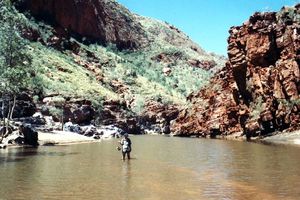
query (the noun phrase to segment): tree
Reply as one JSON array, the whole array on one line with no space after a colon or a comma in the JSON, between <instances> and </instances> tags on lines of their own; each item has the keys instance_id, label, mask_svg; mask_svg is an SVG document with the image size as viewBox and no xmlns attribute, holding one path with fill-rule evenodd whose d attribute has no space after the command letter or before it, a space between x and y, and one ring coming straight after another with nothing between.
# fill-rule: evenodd
<instances>
[{"instance_id":1,"label":"tree","mask_svg":"<svg viewBox=\"0 0 300 200\"><path fill-rule=\"evenodd\" d=\"M14 109L16 102L16 97L19 92L27 86L30 79L31 63L31 57L28 51L28 46L26 41L21 35L21 31L23 28L22 17L17 11L10 0L2 0L0 3L0 91L2 95L2 111L3 123L6 128L6 134L8 130L9 122L12 118Z\"/></svg>"}]
</instances>

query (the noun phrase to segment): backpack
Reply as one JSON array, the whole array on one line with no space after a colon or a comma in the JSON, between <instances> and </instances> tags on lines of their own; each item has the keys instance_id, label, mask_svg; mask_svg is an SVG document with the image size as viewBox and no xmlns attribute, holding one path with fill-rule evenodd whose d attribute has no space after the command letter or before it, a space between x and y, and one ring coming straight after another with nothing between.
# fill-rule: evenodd
<instances>
[{"instance_id":1,"label":"backpack","mask_svg":"<svg viewBox=\"0 0 300 200\"><path fill-rule=\"evenodd\" d=\"M123 152L130 152L131 150L131 143L129 139L126 140L125 138L122 142L122 148Z\"/></svg>"}]
</instances>

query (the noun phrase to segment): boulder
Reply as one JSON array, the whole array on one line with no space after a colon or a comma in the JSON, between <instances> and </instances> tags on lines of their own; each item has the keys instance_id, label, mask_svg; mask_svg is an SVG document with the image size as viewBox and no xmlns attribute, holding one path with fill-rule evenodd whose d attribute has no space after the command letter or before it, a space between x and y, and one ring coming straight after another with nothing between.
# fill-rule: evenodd
<instances>
[{"instance_id":1,"label":"boulder","mask_svg":"<svg viewBox=\"0 0 300 200\"><path fill-rule=\"evenodd\" d=\"M68 121L70 119L76 123L79 124L85 123L89 123L94 119L95 115L95 111L91 105L86 105L70 104L66 104L64 108L64 121Z\"/></svg>"},{"instance_id":2,"label":"boulder","mask_svg":"<svg viewBox=\"0 0 300 200\"><path fill-rule=\"evenodd\" d=\"M20 145L24 144L24 136L22 135L20 135L19 131L14 131L14 132L5 138L3 139L2 143L7 145L10 144L15 144Z\"/></svg>"},{"instance_id":3,"label":"boulder","mask_svg":"<svg viewBox=\"0 0 300 200\"><path fill-rule=\"evenodd\" d=\"M77 109L73 111L73 116L76 123L84 123L89 122L94 118L95 114L95 110L89 105L83 105Z\"/></svg>"},{"instance_id":4,"label":"boulder","mask_svg":"<svg viewBox=\"0 0 300 200\"><path fill-rule=\"evenodd\" d=\"M96 127L92 125L89 126L80 128L82 129L82 134L85 136L92 137L99 136L101 135L100 131L98 131Z\"/></svg>"},{"instance_id":5,"label":"boulder","mask_svg":"<svg viewBox=\"0 0 300 200\"><path fill-rule=\"evenodd\" d=\"M63 131L70 132L81 133L81 129L79 125L77 124L73 124L73 123L69 121L70 122L65 123L63 127Z\"/></svg>"},{"instance_id":6,"label":"boulder","mask_svg":"<svg viewBox=\"0 0 300 200\"><path fill-rule=\"evenodd\" d=\"M38 132L34 130L31 126L32 125L27 124L23 124L19 127L19 131L24 137L24 144L34 146L34 147L38 146Z\"/></svg>"},{"instance_id":7,"label":"boulder","mask_svg":"<svg viewBox=\"0 0 300 200\"><path fill-rule=\"evenodd\" d=\"M106 126L101 126L98 130L101 134L101 138L106 139L114 138L118 138L120 137L126 133L125 131L113 125L110 125Z\"/></svg>"},{"instance_id":8,"label":"boulder","mask_svg":"<svg viewBox=\"0 0 300 200\"><path fill-rule=\"evenodd\" d=\"M36 111L36 105L31 101L27 101L17 100L17 103L13 113L13 118L28 117L32 116Z\"/></svg>"},{"instance_id":9,"label":"boulder","mask_svg":"<svg viewBox=\"0 0 300 200\"><path fill-rule=\"evenodd\" d=\"M44 105L41 107L41 111L42 115L46 116L50 116L51 115L49 109L50 108Z\"/></svg>"},{"instance_id":10,"label":"boulder","mask_svg":"<svg viewBox=\"0 0 300 200\"><path fill-rule=\"evenodd\" d=\"M149 101L147 102L146 103L146 108L144 112L142 114L140 122L141 125L143 130L142 131L147 133L148 132L153 132L156 134L170 134L171 130L170 129L170 122L175 119L178 115L179 111L176 105L168 105L161 103L153 101Z\"/></svg>"},{"instance_id":11,"label":"boulder","mask_svg":"<svg viewBox=\"0 0 300 200\"><path fill-rule=\"evenodd\" d=\"M141 123L139 117L133 116L133 113L130 113L128 109L125 101L108 100L103 103L103 107L102 111L98 113L95 117L95 124L99 126L101 125L110 126L108 125L113 125L121 129L130 134L141 134L142 132L141 127Z\"/></svg>"},{"instance_id":12,"label":"boulder","mask_svg":"<svg viewBox=\"0 0 300 200\"><path fill-rule=\"evenodd\" d=\"M36 126L45 125L47 123L45 118L44 117L41 113L35 113L33 116L29 117L20 118L17 120L23 123L30 124Z\"/></svg>"},{"instance_id":13,"label":"boulder","mask_svg":"<svg viewBox=\"0 0 300 200\"><path fill-rule=\"evenodd\" d=\"M47 116L52 116L55 122L61 122L62 118L62 113L63 115L63 120L64 122L68 122L70 120L78 124L87 124L91 122L95 117L95 111L90 101L82 99L78 100L65 97L55 96L51 96L49 97L45 97L43 100L44 105L41 106L41 114Z\"/></svg>"}]
</instances>

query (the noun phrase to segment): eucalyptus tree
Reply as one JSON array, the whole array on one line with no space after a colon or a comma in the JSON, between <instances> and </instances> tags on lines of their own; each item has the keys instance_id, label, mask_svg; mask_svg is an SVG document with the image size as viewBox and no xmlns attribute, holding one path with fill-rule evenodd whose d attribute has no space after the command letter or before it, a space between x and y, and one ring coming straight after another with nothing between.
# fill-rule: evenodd
<instances>
[{"instance_id":1,"label":"eucalyptus tree","mask_svg":"<svg viewBox=\"0 0 300 200\"><path fill-rule=\"evenodd\" d=\"M12 119L14 110L16 103L16 98L18 94L22 89L26 88L30 79L31 63L31 58L26 40L22 36L22 30L24 29L22 16L17 11L10 0L1 0L0 5L0 88L2 104L2 113L3 123L6 128L6 132L8 129L9 121Z\"/></svg>"}]
</instances>

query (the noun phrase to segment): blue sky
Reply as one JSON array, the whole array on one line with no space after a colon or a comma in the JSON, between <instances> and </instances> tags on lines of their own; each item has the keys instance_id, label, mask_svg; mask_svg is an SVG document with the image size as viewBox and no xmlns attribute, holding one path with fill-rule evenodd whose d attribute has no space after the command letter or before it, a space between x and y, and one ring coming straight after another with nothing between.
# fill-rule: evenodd
<instances>
[{"instance_id":1,"label":"blue sky","mask_svg":"<svg viewBox=\"0 0 300 200\"><path fill-rule=\"evenodd\" d=\"M278 11L283 5L293 5L300 2L300 0L118 0L118 2L124 5L133 12L143 16L147 16L171 23L180 29L188 35L204 49L210 52L214 52L219 54L226 55L228 33L229 27L240 25L247 20L255 11Z\"/></svg>"}]
</instances>

